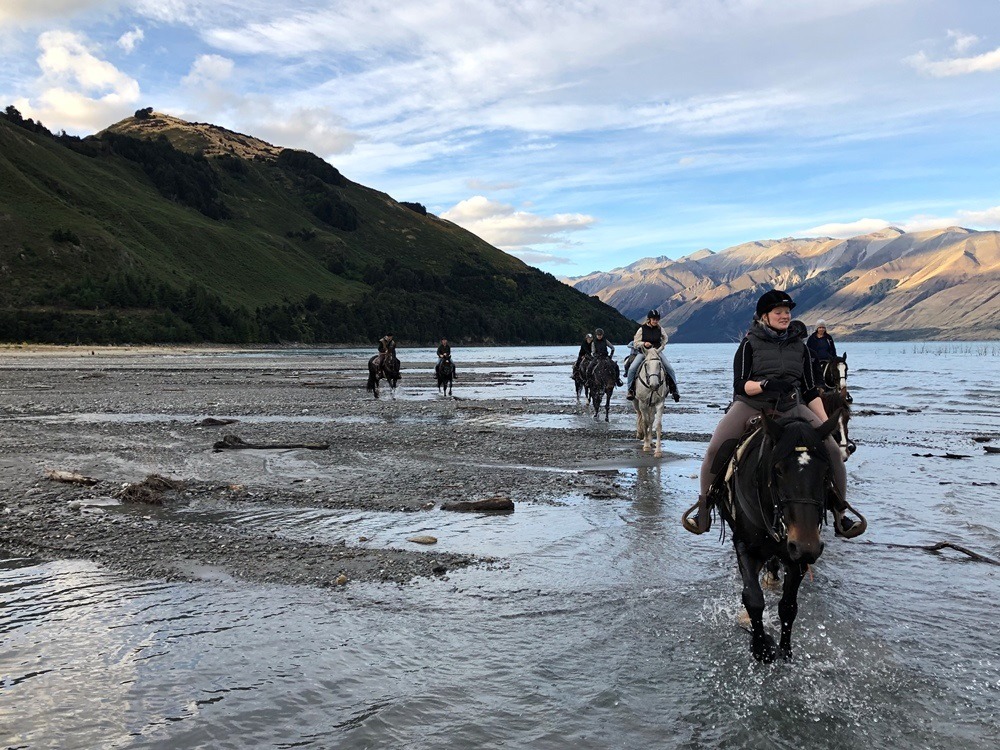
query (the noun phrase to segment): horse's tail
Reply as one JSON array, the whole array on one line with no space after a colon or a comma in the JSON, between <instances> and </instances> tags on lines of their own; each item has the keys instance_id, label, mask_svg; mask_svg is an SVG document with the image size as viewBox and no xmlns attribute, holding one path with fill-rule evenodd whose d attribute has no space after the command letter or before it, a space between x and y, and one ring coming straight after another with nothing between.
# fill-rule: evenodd
<instances>
[{"instance_id":1,"label":"horse's tail","mask_svg":"<svg viewBox=\"0 0 1000 750\"><path fill-rule=\"evenodd\" d=\"M376 373L377 369L373 358L368 364L369 375L366 386L366 390L369 392L375 392L377 387L377 382L378 378Z\"/></svg>"}]
</instances>

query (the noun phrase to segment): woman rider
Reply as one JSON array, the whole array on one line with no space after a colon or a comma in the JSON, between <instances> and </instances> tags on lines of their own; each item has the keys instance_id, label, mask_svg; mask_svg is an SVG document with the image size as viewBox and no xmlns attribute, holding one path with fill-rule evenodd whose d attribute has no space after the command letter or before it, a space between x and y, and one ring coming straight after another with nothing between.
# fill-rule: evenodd
<instances>
[{"instance_id":1,"label":"woman rider","mask_svg":"<svg viewBox=\"0 0 1000 750\"><path fill-rule=\"evenodd\" d=\"M727 440L740 438L749 419L760 414L766 408L773 408L783 416L800 416L817 428L828 419L815 385L809 352L799 335L789 335L791 311L796 305L786 292L772 289L760 297L757 303L754 323L737 350L734 360L734 400L712 436L701 467L698 513L685 519L684 529L699 535L710 528L711 520L706 498L716 476L712 470L718 450ZM851 519L842 517L846 507L846 472L840 450L835 441L829 437L825 441L828 451L836 496L830 499L846 533L854 523Z\"/></svg>"},{"instance_id":2,"label":"woman rider","mask_svg":"<svg viewBox=\"0 0 1000 750\"><path fill-rule=\"evenodd\" d=\"M807 339L806 344L812 355L814 363L814 372L818 387L824 386L821 376L823 363L837 358L836 346L833 338L828 334L825 321L820 319L813 334Z\"/></svg>"},{"instance_id":3,"label":"woman rider","mask_svg":"<svg viewBox=\"0 0 1000 750\"><path fill-rule=\"evenodd\" d=\"M632 345L634 356L628 368L627 375L628 390L626 398L632 401L635 397L635 381L644 361L645 349L655 348L659 354L661 362L669 377L668 388L675 402L679 401L680 397L677 387L676 375L673 368L666 359L663 350L667 342L667 336L660 326L660 314L656 309L648 311L646 321L639 328L633 338Z\"/></svg>"}]
</instances>

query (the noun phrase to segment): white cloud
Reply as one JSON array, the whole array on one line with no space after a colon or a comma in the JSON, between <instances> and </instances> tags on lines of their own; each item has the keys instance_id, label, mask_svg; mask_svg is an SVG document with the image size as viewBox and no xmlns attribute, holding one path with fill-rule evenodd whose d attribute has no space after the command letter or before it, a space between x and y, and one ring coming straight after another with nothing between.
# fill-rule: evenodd
<instances>
[{"instance_id":1,"label":"white cloud","mask_svg":"<svg viewBox=\"0 0 1000 750\"><path fill-rule=\"evenodd\" d=\"M81 34L65 31L48 31L39 36L38 43L41 53L37 61L42 73L36 84L40 91L35 97L18 99L16 105L25 115L39 119L51 127L87 130L91 132L127 115L139 98L140 90L138 82L108 62L97 57L91 49L87 39Z\"/></svg>"},{"instance_id":2,"label":"white cloud","mask_svg":"<svg viewBox=\"0 0 1000 750\"><path fill-rule=\"evenodd\" d=\"M932 60L922 51L907 58L906 61L914 68L920 72L935 78L950 77L981 72L990 72L1000 69L1000 47L989 52L970 57L961 57L939 60Z\"/></svg>"},{"instance_id":3,"label":"white cloud","mask_svg":"<svg viewBox=\"0 0 1000 750\"><path fill-rule=\"evenodd\" d=\"M490 200L483 196L476 196L462 201L441 214L442 218L452 221L499 248L513 252L538 252L530 246L553 244L568 246L567 234L585 229L595 222L594 217L582 214L557 214L547 217L525 211L516 210L513 206Z\"/></svg>"},{"instance_id":4,"label":"white cloud","mask_svg":"<svg viewBox=\"0 0 1000 750\"><path fill-rule=\"evenodd\" d=\"M230 59L216 54L203 54L195 60L188 75L181 80L184 85L201 86L218 84L230 78L234 69L234 62Z\"/></svg>"},{"instance_id":5,"label":"white cloud","mask_svg":"<svg viewBox=\"0 0 1000 750\"><path fill-rule=\"evenodd\" d=\"M852 222L844 223L830 223L821 225L795 233L796 236L820 237L848 238L869 233L892 226L890 222L880 219L863 218Z\"/></svg>"},{"instance_id":6,"label":"white cloud","mask_svg":"<svg viewBox=\"0 0 1000 750\"><path fill-rule=\"evenodd\" d=\"M980 37L973 34L966 34L960 31L954 30L948 30L947 35L952 41L952 49L957 54L963 54L980 41Z\"/></svg>"},{"instance_id":7,"label":"white cloud","mask_svg":"<svg viewBox=\"0 0 1000 750\"><path fill-rule=\"evenodd\" d=\"M826 236L837 238L848 238L870 233L892 226L907 232L914 232L958 226L976 229L1000 229L1000 205L981 210L971 210L965 209L957 210L952 216L940 216L929 214L915 214L908 218L893 222L880 219L863 218L853 222L843 223L831 223L796 232L794 236L805 236L809 237Z\"/></svg>"},{"instance_id":8,"label":"white cloud","mask_svg":"<svg viewBox=\"0 0 1000 750\"><path fill-rule=\"evenodd\" d=\"M465 181L465 187L471 190L479 192L494 192L513 189L519 186L517 182L510 181L492 182L485 181L477 178L471 178Z\"/></svg>"},{"instance_id":9,"label":"white cloud","mask_svg":"<svg viewBox=\"0 0 1000 750\"><path fill-rule=\"evenodd\" d=\"M129 55L144 38L144 31L140 28L136 27L125 33L117 40L117 45Z\"/></svg>"}]
</instances>

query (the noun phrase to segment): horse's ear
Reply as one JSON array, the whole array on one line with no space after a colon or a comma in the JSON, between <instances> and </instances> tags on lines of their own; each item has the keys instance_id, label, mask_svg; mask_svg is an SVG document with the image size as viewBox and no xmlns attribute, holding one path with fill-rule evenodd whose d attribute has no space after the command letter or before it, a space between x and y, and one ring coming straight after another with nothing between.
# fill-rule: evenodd
<instances>
[{"instance_id":1,"label":"horse's ear","mask_svg":"<svg viewBox=\"0 0 1000 750\"><path fill-rule=\"evenodd\" d=\"M762 414L762 421L765 432L774 442L778 441L782 433L782 428L778 423L769 417L766 412Z\"/></svg>"},{"instance_id":2,"label":"horse's ear","mask_svg":"<svg viewBox=\"0 0 1000 750\"><path fill-rule=\"evenodd\" d=\"M825 422L816 429L821 440L824 440L831 435L833 431L837 429L839 419L841 415L841 409L837 409Z\"/></svg>"},{"instance_id":3,"label":"horse's ear","mask_svg":"<svg viewBox=\"0 0 1000 750\"><path fill-rule=\"evenodd\" d=\"M841 357L842 361L846 363L847 359L847 357L846 352L843 352Z\"/></svg>"}]
</instances>

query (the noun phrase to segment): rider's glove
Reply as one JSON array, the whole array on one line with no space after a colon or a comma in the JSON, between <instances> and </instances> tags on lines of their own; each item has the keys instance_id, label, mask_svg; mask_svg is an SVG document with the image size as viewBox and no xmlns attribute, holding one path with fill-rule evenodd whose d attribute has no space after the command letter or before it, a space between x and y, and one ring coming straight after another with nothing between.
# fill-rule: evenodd
<instances>
[{"instance_id":1,"label":"rider's glove","mask_svg":"<svg viewBox=\"0 0 1000 750\"><path fill-rule=\"evenodd\" d=\"M765 379L761 384L763 392L773 396L783 396L795 390L794 384L786 381L775 379Z\"/></svg>"}]
</instances>

